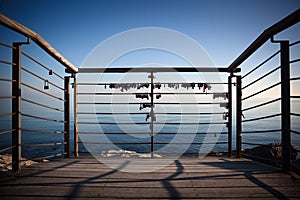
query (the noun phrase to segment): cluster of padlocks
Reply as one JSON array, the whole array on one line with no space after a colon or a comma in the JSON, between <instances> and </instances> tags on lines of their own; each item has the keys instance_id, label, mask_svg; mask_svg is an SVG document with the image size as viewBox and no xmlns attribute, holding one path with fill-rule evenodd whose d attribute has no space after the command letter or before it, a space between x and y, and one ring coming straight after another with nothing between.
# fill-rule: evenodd
<instances>
[{"instance_id":1,"label":"cluster of padlocks","mask_svg":"<svg viewBox=\"0 0 300 200\"><path fill-rule=\"evenodd\" d=\"M148 121L149 117L150 119L151 117L152 121L156 121L156 119L154 111L154 105L153 101L154 97L159 100L162 96L159 92L154 95L153 90L156 89L160 89L163 87L174 88L172 89L186 88L187 90L191 88L192 89L198 88L199 90L203 89L203 94L212 88L211 84L207 83L193 83L195 82L187 83L153 83L153 79L155 79L155 77L153 73L152 73L147 77L151 79L151 83L115 83L105 84L104 87L105 89L109 88L110 89L118 89L122 92L127 91L131 89L136 89L151 88L151 92L149 93L136 93L135 96L138 99L144 99L151 100L151 102L147 103L140 103L139 108L139 110L150 108L151 110L146 115L145 121ZM223 98L224 100L229 99L229 94L227 93L212 93L213 97L213 99L219 98ZM223 108L228 109L229 105L228 103L220 103L220 107L225 107ZM224 120L227 120L228 116L228 112L224 112L223 117Z\"/></svg>"},{"instance_id":2,"label":"cluster of padlocks","mask_svg":"<svg viewBox=\"0 0 300 200\"><path fill-rule=\"evenodd\" d=\"M176 89L182 88L186 88L187 90L191 88L192 89L199 88L200 91L202 87L203 88L203 92L207 92L207 90L211 90L211 85L207 83L197 83L191 82L193 83L162 83L164 84L158 83L153 83L153 88L161 89L161 87L166 87ZM121 92L126 91L127 91L130 89L136 89L149 88L151 84L149 83L111 83L109 84L105 84L104 86L106 90L107 88L114 89L120 89Z\"/></svg>"}]
</instances>

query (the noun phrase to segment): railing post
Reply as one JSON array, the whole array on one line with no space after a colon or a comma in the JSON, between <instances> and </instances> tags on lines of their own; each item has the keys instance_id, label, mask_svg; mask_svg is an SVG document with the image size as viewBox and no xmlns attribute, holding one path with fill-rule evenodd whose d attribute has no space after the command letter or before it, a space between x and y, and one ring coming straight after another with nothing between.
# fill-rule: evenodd
<instances>
[{"instance_id":1,"label":"railing post","mask_svg":"<svg viewBox=\"0 0 300 200\"><path fill-rule=\"evenodd\" d=\"M151 132L151 158L155 157L154 156L154 94L153 96L154 90L154 80L153 82L154 77L154 73L152 71L151 73L151 92L150 96L151 100L151 107L150 112L151 122L150 126Z\"/></svg>"},{"instance_id":2,"label":"railing post","mask_svg":"<svg viewBox=\"0 0 300 200\"><path fill-rule=\"evenodd\" d=\"M230 76L232 75L228 76L228 122L227 126L228 130L228 157L231 157L232 155L232 76Z\"/></svg>"},{"instance_id":3,"label":"railing post","mask_svg":"<svg viewBox=\"0 0 300 200\"><path fill-rule=\"evenodd\" d=\"M77 124L78 120L78 116L77 111L78 113L77 96L77 79L75 74L74 79L74 84L73 82L74 86L74 157L77 158L78 156L78 122Z\"/></svg>"},{"instance_id":4,"label":"railing post","mask_svg":"<svg viewBox=\"0 0 300 200\"><path fill-rule=\"evenodd\" d=\"M69 76L65 76L64 79L64 117L64 157L66 158L70 157L70 78Z\"/></svg>"},{"instance_id":5,"label":"railing post","mask_svg":"<svg viewBox=\"0 0 300 200\"><path fill-rule=\"evenodd\" d=\"M236 158L240 158L242 155L241 151L242 147L242 123L241 116L242 118L242 113L241 108L242 110L242 103L241 98L242 94L241 85L241 76L236 76Z\"/></svg>"},{"instance_id":6,"label":"railing post","mask_svg":"<svg viewBox=\"0 0 300 200\"><path fill-rule=\"evenodd\" d=\"M282 168L284 172L286 172L290 171L291 153L291 144L290 125L291 127L290 118L290 68L289 41L280 41L281 61L281 116L281 123L282 131L281 135L282 145Z\"/></svg>"},{"instance_id":7,"label":"railing post","mask_svg":"<svg viewBox=\"0 0 300 200\"><path fill-rule=\"evenodd\" d=\"M12 116L12 127L13 131L12 134L12 169L14 172L18 172L21 168L21 162L20 164L21 158L21 59L22 47L21 43L13 43L12 58L12 80L14 80L12 83L12 113L14 113Z\"/></svg>"}]
</instances>

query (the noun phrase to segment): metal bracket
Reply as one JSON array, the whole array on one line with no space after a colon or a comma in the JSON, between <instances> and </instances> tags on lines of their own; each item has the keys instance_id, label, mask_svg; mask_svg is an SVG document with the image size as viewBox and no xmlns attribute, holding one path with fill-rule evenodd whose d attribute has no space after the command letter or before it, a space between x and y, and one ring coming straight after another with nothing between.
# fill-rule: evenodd
<instances>
[{"instance_id":1,"label":"metal bracket","mask_svg":"<svg viewBox=\"0 0 300 200\"><path fill-rule=\"evenodd\" d=\"M23 45L24 44L29 45L31 43L31 39L28 37L27 36L27 41L25 42L13 42L16 44Z\"/></svg>"},{"instance_id":2,"label":"metal bracket","mask_svg":"<svg viewBox=\"0 0 300 200\"><path fill-rule=\"evenodd\" d=\"M287 42L290 40L275 40L273 35L270 39L272 43L278 43Z\"/></svg>"}]
</instances>

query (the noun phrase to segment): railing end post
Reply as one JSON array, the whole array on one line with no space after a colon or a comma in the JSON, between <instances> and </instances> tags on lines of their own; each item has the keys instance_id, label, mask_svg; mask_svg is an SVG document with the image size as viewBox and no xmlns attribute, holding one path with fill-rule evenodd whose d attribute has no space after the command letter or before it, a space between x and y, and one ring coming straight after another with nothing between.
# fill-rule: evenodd
<instances>
[{"instance_id":1,"label":"railing end post","mask_svg":"<svg viewBox=\"0 0 300 200\"><path fill-rule=\"evenodd\" d=\"M241 80L241 76L236 76L236 158L241 158L242 156L242 119L241 120L242 116L242 93Z\"/></svg>"},{"instance_id":2,"label":"railing end post","mask_svg":"<svg viewBox=\"0 0 300 200\"><path fill-rule=\"evenodd\" d=\"M69 158L70 156L70 78L69 76L65 76L64 79L64 117L64 156L65 158Z\"/></svg>"}]
</instances>

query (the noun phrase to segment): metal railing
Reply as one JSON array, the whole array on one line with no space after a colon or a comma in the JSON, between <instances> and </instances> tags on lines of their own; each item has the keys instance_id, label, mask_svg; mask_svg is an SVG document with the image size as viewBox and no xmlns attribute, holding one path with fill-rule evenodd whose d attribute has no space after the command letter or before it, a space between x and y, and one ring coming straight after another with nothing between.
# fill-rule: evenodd
<instances>
[{"instance_id":1,"label":"metal railing","mask_svg":"<svg viewBox=\"0 0 300 200\"><path fill-rule=\"evenodd\" d=\"M75 157L86 154L99 154L104 151L110 150L112 144L115 148L119 147L139 153L149 153L153 157L154 153L161 155L197 155L209 153L210 152L199 152L200 145L208 145L213 144L226 146L222 151L228 151L230 155L232 151L231 120L229 120L231 113L231 91L226 89L231 88L232 83L222 82L207 83L203 82L172 82L154 81L154 76L158 76L163 73L169 73L173 75L174 72L181 74L187 72L191 73L219 72L227 75L226 68L193 68L189 67L163 68L154 68L156 67L142 68L108 68L107 70L96 68L80 68L78 74L75 92L76 100L75 125ZM89 74L100 73L104 76L112 73L124 75L124 73L131 74L138 74L138 77L144 76L150 78L146 82L99 82L99 80L92 82L77 81L82 73ZM209 125L210 126L227 125L227 131L198 131ZM204 135L222 135L222 141L218 140L213 142L208 142L198 138ZM226 90L217 92L207 91L204 87L209 86L213 87L216 85L225 85ZM184 102L173 98L177 96L189 96L198 100L191 102ZM125 128L125 132L121 129L125 126L143 126L143 131L139 132ZM89 145L101 145L102 148L93 151L89 150L79 150L84 148L83 143L87 149ZM197 126L197 131L190 131L186 128L180 131L176 128L177 126L186 127L192 125ZM204 112L206 107L223 107L223 110ZM114 111L115 106L128 106L128 111ZM211 118L218 115L217 119L202 121L202 115ZM177 109L186 106L193 107L188 112ZM180 145L191 145L188 149L183 151ZM210 97L209 101L205 101L201 100L201 96ZM175 137L181 137L181 141L170 141ZM191 137L193 134L195 140L190 141L184 137ZM179 91L169 91L164 88L175 88ZM225 100L212 101L213 98L224 98ZM169 145L168 151L162 150L165 145ZM156 127L167 127L174 127L156 130ZM183 119L193 118L190 122ZM155 106L160 106L161 110L157 110ZM97 136L103 136L97 141ZM109 139L115 136L119 138ZM80 141L77 137L82 136ZM113 118L121 119L120 121ZM197 110L201 107L200 111Z\"/></svg>"},{"instance_id":2,"label":"metal railing","mask_svg":"<svg viewBox=\"0 0 300 200\"><path fill-rule=\"evenodd\" d=\"M7 43L1 42L0 46L6 54L2 54L0 62L2 66L0 79L1 93L0 99L7 101L0 104L5 105L1 109L1 128L0 135L2 136L0 153L11 153L12 157L12 170L18 172L21 168L22 154L27 154L26 159L39 160L57 157L70 157L70 75L66 75L64 69L73 74L77 72L77 69L40 36L35 32L12 20L0 14L0 24L14 31L23 35L27 38L27 42L17 42L13 41L11 45ZM44 64L21 48L25 45L30 47L30 40L34 41L37 45L51 57L58 61L58 64ZM11 55L10 59L3 55ZM51 63L51 60L43 62Z\"/></svg>"},{"instance_id":3,"label":"metal railing","mask_svg":"<svg viewBox=\"0 0 300 200\"><path fill-rule=\"evenodd\" d=\"M0 114L0 122L5 125L1 126L0 136L6 136L1 142L0 153L12 152L12 169L16 172L20 170L22 151L37 151L40 156L32 160L60 156L69 157L71 153L70 142L70 99L70 79L74 78L74 156L78 157L80 153L86 153L82 144L105 147L109 142L118 147L127 146L141 146L138 152L150 153L152 157L157 152L166 155L173 155L177 151L158 151L165 145L173 145L175 149L183 145L187 145L200 147L207 144L226 145L229 157L233 152L233 136L235 132L236 150L236 158L247 154L241 148L269 144L265 141L274 141L279 143L282 149L281 162L284 171L288 171L292 165L292 152L299 152L299 147L293 145L293 136L300 136L300 131L291 125L293 118L297 122L300 115L299 110L291 108L293 101L300 99L298 91L291 91L300 80L300 75L291 77L290 72L300 60L297 56L290 59L291 48L299 47L300 41L291 42L287 40L274 41L274 36L288 29L298 23L300 19L300 9L293 13L263 32L228 68L191 67L157 68L116 68L78 69L53 48L40 36L35 32L12 20L0 14L0 24L26 37L28 42L0 43L0 47L10 52L11 58L4 57L0 59L0 65L12 68L4 70L0 79L1 89L0 100L5 102L1 105L7 105ZM167 92L155 86L159 84L184 87L203 87L206 81L174 82L155 82L153 76L162 73L196 73L217 72L225 75L228 81L224 83L220 82L211 84L221 84L227 87L225 91L211 92L190 91ZM113 82L92 82L78 81L78 75L83 73L118 74L131 73L148 74L150 79L144 82L131 83ZM29 45L30 40L55 60L55 64L39 59L22 50L22 46ZM201 140L181 140L171 143L172 137L192 135L214 135L219 134L226 137L213 142ZM263 59L254 57L267 44L274 46L274 42L280 43L280 49L272 52L267 51L268 57ZM198 130L194 132L175 130L171 128L166 131L162 129L158 131L154 128L161 125L174 127L195 125ZM112 126L131 126L133 125L142 126L150 132L125 132ZM177 96L194 95L197 100L192 102L178 101L162 101L161 98L171 98ZM209 126L226 125L228 130L219 132L198 129L198 127ZM156 110L154 106L159 106L163 109L168 107L189 106L195 109L185 112L178 110ZM123 85L133 87L148 85L148 88L138 91L121 91ZM217 98L226 96L223 101L206 102L198 98L204 95ZM221 111L195 111L198 107L211 108L215 106L225 108ZM111 141L82 140L86 135L90 135L89 139L103 135ZM46 143L39 139L47 134L62 135L54 140L47 138ZM136 108L125 111L121 109L116 111L110 108L124 105ZM111 121L112 116L125 116L130 121ZM256 103L251 100L264 95L270 99ZM195 117L197 121L177 121L182 116L187 117ZM46 148L51 148L52 155L44 155L39 147ZM218 116L220 120L210 121L198 121L205 117L212 117ZM86 91L81 89L87 86L101 88L101 90ZM114 97L121 97L131 101L106 101ZM199 152L193 152L186 150L185 154L199 155ZM104 130L98 131L91 126L102 126ZM36 135L29 141L25 141L29 136L25 134ZM264 60L259 63L251 62L252 57L256 60ZM131 135L139 139L126 141ZM160 118L167 117L173 120L160 121ZM242 75L237 74L242 69L247 72ZM252 67L244 66L248 61ZM275 106L275 109L268 109L268 106ZM250 139L259 138L259 142ZM88 153L93 153L93 149L89 149ZM270 95L271 90L278 90ZM259 123L250 127L251 123ZM92 121L91 115L97 120ZM95 149L96 154L102 153ZM268 128L262 128L266 123ZM105 130L108 125L111 129ZM90 101L92 95L94 102ZM274 124L281 126L268 126ZM96 107L102 107L99 111Z\"/></svg>"},{"instance_id":4,"label":"metal railing","mask_svg":"<svg viewBox=\"0 0 300 200\"><path fill-rule=\"evenodd\" d=\"M282 40L274 40L274 36L283 32L298 23L300 19L300 11L299 9L293 13L272 26L263 32L228 68L229 72L238 68L247 70L240 79L244 82L242 87L236 89L244 96L240 99L235 100L242 105L237 106L237 128L237 156L243 156L241 155L255 157L261 160L271 160L264 151L259 151L261 155L247 155L247 151L242 152L242 145L246 147L255 146L257 151L263 146L271 146L268 153L279 154L272 156L281 158L281 164L284 171L289 171L291 166L292 157L296 156L295 152L299 152L299 145L295 144L292 139L291 134L299 134L299 130L293 130L291 124L291 117L299 118L299 113L295 112L291 112L291 103L294 99L299 98L299 91L295 90L299 77L291 77L290 69L296 66L290 66L299 64L299 57L291 58L290 54L290 50L298 45L300 41L296 41L291 44L288 39ZM271 55L253 67L253 64L259 59L257 55L267 54ZM274 47L275 43L280 43L279 50L273 50L273 53L269 53L270 48ZM291 84L293 83L294 94L291 95ZM283 150L275 152L274 148L280 148ZM270 152L272 145L274 152ZM273 144L267 143L273 140ZM260 101L254 103L255 99ZM243 115L247 118L242 119ZM261 100L267 97L267 100ZM243 143L242 140L242 132L243 134ZM253 142L258 140L261 142ZM284 35L285 38L289 36ZM278 158L276 161L279 162Z\"/></svg>"}]
</instances>

